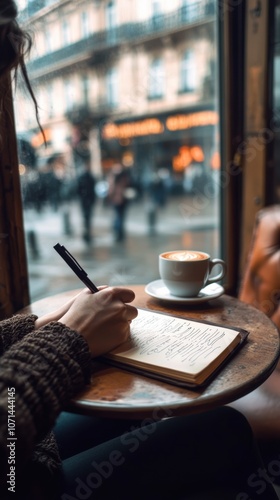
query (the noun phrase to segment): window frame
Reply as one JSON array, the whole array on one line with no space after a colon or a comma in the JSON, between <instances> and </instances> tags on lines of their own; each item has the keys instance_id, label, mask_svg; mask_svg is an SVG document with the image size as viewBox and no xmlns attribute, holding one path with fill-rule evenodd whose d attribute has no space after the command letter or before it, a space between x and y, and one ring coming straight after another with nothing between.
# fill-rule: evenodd
<instances>
[{"instance_id":1,"label":"window frame","mask_svg":"<svg viewBox=\"0 0 280 500\"><path fill-rule=\"evenodd\" d=\"M29 287L27 261L23 220L23 209L21 199L21 192L19 174L17 148L15 124L13 109L13 102L11 80L9 75L0 81L0 99L1 103L0 118L0 136L1 140L0 159L0 203L1 207L0 214L0 289L0 320L10 316L25 306L29 304Z\"/></svg>"}]
</instances>

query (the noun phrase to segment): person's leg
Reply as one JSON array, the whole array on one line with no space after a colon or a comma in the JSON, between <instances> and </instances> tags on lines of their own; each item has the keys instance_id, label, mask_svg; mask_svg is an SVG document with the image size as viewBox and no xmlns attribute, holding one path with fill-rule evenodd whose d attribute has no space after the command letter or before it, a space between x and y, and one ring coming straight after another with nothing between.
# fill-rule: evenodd
<instances>
[{"instance_id":1,"label":"person's leg","mask_svg":"<svg viewBox=\"0 0 280 500\"><path fill-rule=\"evenodd\" d=\"M259 448L266 468L271 475L274 479L274 483L279 486L280 484L280 439L274 438L258 438L257 443Z\"/></svg>"},{"instance_id":2,"label":"person's leg","mask_svg":"<svg viewBox=\"0 0 280 500\"><path fill-rule=\"evenodd\" d=\"M106 500L113 498L151 500L175 499L186 500L196 499L211 500L250 500L257 499L273 500L278 499L262 468L262 463L256 447L250 427L243 416L231 408L221 408L212 412L186 417L171 418L157 423L153 422L97 446L63 461L64 481L60 498L64 500L71 500L80 498Z\"/></svg>"},{"instance_id":3,"label":"person's leg","mask_svg":"<svg viewBox=\"0 0 280 500\"><path fill-rule=\"evenodd\" d=\"M93 209L93 205L89 203L86 210L85 215L85 227L88 235L92 238L92 225Z\"/></svg>"},{"instance_id":4,"label":"person's leg","mask_svg":"<svg viewBox=\"0 0 280 500\"><path fill-rule=\"evenodd\" d=\"M126 201L121 205L120 214L120 231L121 239L125 239L126 235L125 224L126 215L127 211L127 203Z\"/></svg>"},{"instance_id":5,"label":"person's leg","mask_svg":"<svg viewBox=\"0 0 280 500\"><path fill-rule=\"evenodd\" d=\"M90 243L92 235L91 234L91 209L89 205L83 201L81 201L81 208L83 220L83 238L86 243Z\"/></svg>"},{"instance_id":6,"label":"person's leg","mask_svg":"<svg viewBox=\"0 0 280 500\"><path fill-rule=\"evenodd\" d=\"M81 415L68 412L62 412L58 418L54 428L54 432L62 460L73 456L112 439L132 430L141 425L141 421L135 420L128 420L114 419Z\"/></svg>"},{"instance_id":7,"label":"person's leg","mask_svg":"<svg viewBox=\"0 0 280 500\"><path fill-rule=\"evenodd\" d=\"M113 208L115 208L115 216L114 225L115 237L116 241L122 241L124 238L124 223L123 218L124 210L123 205L117 205Z\"/></svg>"}]
</instances>

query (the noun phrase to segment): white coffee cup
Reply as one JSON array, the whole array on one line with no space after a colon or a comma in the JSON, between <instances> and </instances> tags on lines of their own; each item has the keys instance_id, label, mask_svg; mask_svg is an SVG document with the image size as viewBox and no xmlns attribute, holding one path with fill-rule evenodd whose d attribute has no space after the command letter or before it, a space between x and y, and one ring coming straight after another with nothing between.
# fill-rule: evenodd
<instances>
[{"instance_id":1,"label":"white coffee cup","mask_svg":"<svg viewBox=\"0 0 280 500\"><path fill-rule=\"evenodd\" d=\"M190 250L176 250L174 251L167 251L159 255L159 273L162 280L172 295L182 297L193 297L197 296L200 290L210 283L214 283L223 279L226 273L226 264L222 259L216 258L211 259L210 255L202 251ZM214 276L209 276L215 265L220 265L221 269L219 273Z\"/></svg>"}]
</instances>

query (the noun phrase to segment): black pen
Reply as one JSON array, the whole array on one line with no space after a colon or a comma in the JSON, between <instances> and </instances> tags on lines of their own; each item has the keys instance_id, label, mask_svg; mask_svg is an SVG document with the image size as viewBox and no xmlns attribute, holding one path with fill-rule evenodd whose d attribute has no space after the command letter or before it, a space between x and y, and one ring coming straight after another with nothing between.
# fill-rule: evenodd
<instances>
[{"instance_id":1,"label":"black pen","mask_svg":"<svg viewBox=\"0 0 280 500\"><path fill-rule=\"evenodd\" d=\"M87 274L77 261L64 246L58 243L53 247L69 266L83 283L87 286L92 293L95 293L99 291L98 289L93 282L89 279Z\"/></svg>"}]
</instances>

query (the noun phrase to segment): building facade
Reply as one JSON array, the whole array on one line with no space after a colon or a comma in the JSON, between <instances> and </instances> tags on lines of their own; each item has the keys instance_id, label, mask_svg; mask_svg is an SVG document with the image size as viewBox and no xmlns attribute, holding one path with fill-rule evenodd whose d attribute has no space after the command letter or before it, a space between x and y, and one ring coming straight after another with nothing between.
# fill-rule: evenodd
<instances>
[{"instance_id":1,"label":"building facade","mask_svg":"<svg viewBox=\"0 0 280 500\"><path fill-rule=\"evenodd\" d=\"M43 144L42 135L38 131L30 102L19 92L15 100L19 110L17 114L17 130L21 133L28 133L39 157L43 158L55 152L64 153L71 156L73 165L76 170L84 156L90 154L92 169L98 177L105 176L114 164L119 161L132 170L135 177L143 181L153 172L160 169L182 184L187 172L210 173L219 168L219 149L217 95L217 44L215 0L101 0L22 0L20 17L34 37L34 45L28 65L28 72L39 103L41 121L47 141L47 149Z\"/></svg>"}]
</instances>

